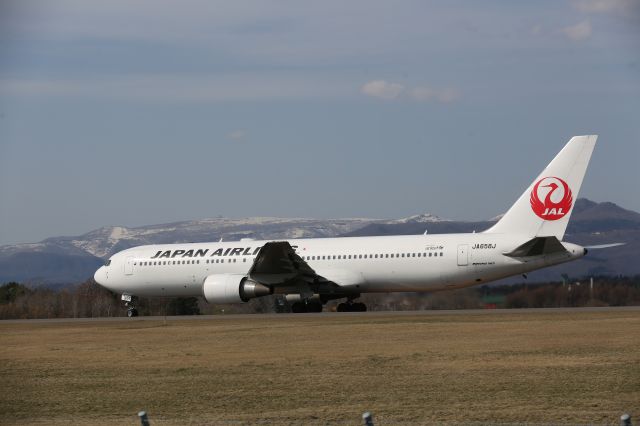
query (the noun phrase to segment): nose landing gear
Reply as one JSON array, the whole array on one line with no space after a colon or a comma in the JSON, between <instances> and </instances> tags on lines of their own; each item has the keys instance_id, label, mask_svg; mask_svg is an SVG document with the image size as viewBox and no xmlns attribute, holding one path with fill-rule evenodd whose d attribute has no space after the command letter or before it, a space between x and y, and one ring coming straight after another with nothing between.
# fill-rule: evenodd
<instances>
[{"instance_id":1,"label":"nose landing gear","mask_svg":"<svg viewBox=\"0 0 640 426\"><path fill-rule=\"evenodd\" d=\"M127 309L127 317L137 317L139 313L138 312L137 306L138 298L135 296L130 295L126 294L122 294L121 299L125 302L125 306Z\"/></svg>"}]
</instances>

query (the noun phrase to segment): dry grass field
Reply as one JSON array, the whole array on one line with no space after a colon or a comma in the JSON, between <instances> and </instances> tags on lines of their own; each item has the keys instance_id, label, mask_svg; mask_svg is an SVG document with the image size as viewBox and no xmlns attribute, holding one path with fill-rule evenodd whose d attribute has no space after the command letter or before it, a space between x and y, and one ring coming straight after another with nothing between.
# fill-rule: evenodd
<instances>
[{"instance_id":1,"label":"dry grass field","mask_svg":"<svg viewBox=\"0 0 640 426\"><path fill-rule=\"evenodd\" d=\"M138 424L136 412L146 409L153 425L194 424L230 425L247 424L361 424L361 412L372 410L377 425L451 423L517 423L616 424L623 411L640 420L640 310L589 311L440 314L403 314L254 315L186 320L170 319L99 321L0 323L0 424Z\"/></svg>"}]
</instances>

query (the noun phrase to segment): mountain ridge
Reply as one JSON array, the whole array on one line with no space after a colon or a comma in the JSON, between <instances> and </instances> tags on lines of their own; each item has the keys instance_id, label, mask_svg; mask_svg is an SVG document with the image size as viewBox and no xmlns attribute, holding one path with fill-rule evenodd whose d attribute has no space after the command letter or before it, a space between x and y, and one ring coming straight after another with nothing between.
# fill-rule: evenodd
<instances>
[{"instance_id":1,"label":"mountain ridge","mask_svg":"<svg viewBox=\"0 0 640 426\"><path fill-rule=\"evenodd\" d=\"M426 232L432 234L483 231L495 223L497 218L483 221L455 221L424 213L398 219L344 218L340 219L287 218L267 217L232 218L218 217L135 227L105 226L78 236L49 237L41 242L0 246L0 282L15 281L43 284L55 284L79 282L91 277L96 268L109 256L119 251L138 245L188 242L235 241L243 238L264 239L317 238L324 237L422 234ZM640 268L632 258L640 254L640 214L609 202L599 203L582 198L576 201L565 239L578 244L591 245L615 242L627 242L627 246L599 251L580 261L558 266L573 273L634 274L640 273ZM532 277L543 279L558 272L552 268L545 276L544 270L531 273Z\"/></svg>"}]
</instances>

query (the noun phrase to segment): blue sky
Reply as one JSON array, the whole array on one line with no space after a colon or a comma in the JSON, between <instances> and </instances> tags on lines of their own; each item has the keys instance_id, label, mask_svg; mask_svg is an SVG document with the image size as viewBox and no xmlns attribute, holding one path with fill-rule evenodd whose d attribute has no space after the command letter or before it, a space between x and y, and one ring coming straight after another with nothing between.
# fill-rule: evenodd
<instances>
[{"instance_id":1,"label":"blue sky","mask_svg":"<svg viewBox=\"0 0 640 426\"><path fill-rule=\"evenodd\" d=\"M0 244L37 241L50 236L80 234L105 225L133 226L215 216L354 217L396 218L426 212L454 219L485 219L505 211L572 135L598 133L601 137L580 195L640 211L640 0L499 1L335 1L313 2L285 1L160 1L8 0L0 5Z\"/></svg>"}]
</instances>

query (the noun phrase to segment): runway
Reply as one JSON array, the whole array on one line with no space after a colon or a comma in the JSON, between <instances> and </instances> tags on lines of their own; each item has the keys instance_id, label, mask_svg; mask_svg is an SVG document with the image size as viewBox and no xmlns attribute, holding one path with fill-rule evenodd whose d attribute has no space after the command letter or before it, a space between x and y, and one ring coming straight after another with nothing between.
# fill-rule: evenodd
<instances>
[{"instance_id":1,"label":"runway","mask_svg":"<svg viewBox=\"0 0 640 426\"><path fill-rule=\"evenodd\" d=\"M523 314L575 313L620 312L640 312L640 306L623 306L619 307L590 307L568 308L535 308L513 309L483 309L461 310L432 310L410 311L383 311L361 312L330 312L297 314L289 313L247 314L236 314L169 316L142 316L133 318L123 317L75 318L40 319L0 320L0 324L52 323L107 322L115 322L124 321L128 322L143 321L190 321L194 320L209 321L222 321L227 320L250 319L258 321L266 319L280 319L342 317L352 318L357 317L367 318L386 317L429 316L470 315L490 315Z\"/></svg>"}]
</instances>

